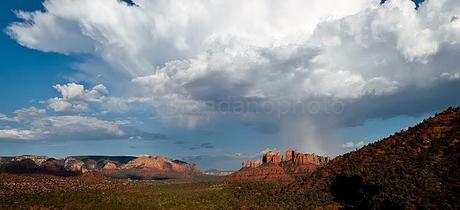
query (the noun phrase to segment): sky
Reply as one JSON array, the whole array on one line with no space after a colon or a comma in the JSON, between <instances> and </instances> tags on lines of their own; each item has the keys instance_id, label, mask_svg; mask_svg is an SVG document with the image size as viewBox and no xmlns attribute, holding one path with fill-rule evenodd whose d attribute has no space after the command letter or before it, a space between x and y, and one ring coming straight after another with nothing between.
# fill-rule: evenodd
<instances>
[{"instance_id":1,"label":"sky","mask_svg":"<svg viewBox=\"0 0 460 210\"><path fill-rule=\"evenodd\" d=\"M351 151L405 129L446 108L460 105L460 2L453 0L414 2L407 0L355 0L351 1L277 0L272 1L256 0L213 1L207 0L134 0L129 2L114 0L5 0L0 3L0 144L0 156L32 154L62 157L73 155L162 155L198 164L203 169L237 170L244 159L259 159L264 151L293 149L322 155L335 156Z\"/></svg>"}]
</instances>

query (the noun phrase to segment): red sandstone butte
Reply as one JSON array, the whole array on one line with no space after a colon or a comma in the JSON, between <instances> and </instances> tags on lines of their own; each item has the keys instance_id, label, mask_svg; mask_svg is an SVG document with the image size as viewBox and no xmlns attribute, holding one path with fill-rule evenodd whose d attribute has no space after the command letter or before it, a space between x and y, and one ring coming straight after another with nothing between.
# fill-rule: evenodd
<instances>
[{"instance_id":1,"label":"red sandstone butte","mask_svg":"<svg viewBox=\"0 0 460 210\"><path fill-rule=\"evenodd\" d=\"M282 156L278 153L280 152L274 151L269 151L263 155L263 158L262 163L264 164L271 163L276 164L280 164L282 161Z\"/></svg>"},{"instance_id":2,"label":"red sandstone butte","mask_svg":"<svg viewBox=\"0 0 460 210\"><path fill-rule=\"evenodd\" d=\"M293 150L286 150L284 157L280 155L280 153L276 151L269 151L264 154L262 160L247 160L243 161L241 170L226 177L226 181L273 181L277 180L286 181L292 181L296 175L310 174L327 163L331 160L329 157L324 157L313 154L304 154L301 152Z\"/></svg>"}]
</instances>

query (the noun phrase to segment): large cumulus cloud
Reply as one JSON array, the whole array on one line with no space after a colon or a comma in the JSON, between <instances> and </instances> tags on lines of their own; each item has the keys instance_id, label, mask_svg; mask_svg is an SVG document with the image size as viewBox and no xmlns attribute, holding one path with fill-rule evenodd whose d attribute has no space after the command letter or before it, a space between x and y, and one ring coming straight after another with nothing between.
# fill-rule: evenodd
<instances>
[{"instance_id":1,"label":"large cumulus cloud","mask_svg":"<svg viewBox=\"0 0 460 210\"><path fill-rule=\"evenodd\" d=\"M332 1L294 0L281 1L245 0L230 1L188 0L169 1L165 0L136 0L133 5L114 0L48 0L44 2L45 11L17 13L24 21L10 25L7 31L19 43L27 47L48 52L82 55L91 55L85 64L80 65L85 80L102 79L110 86L122 85L126 87L114 93L123 96L115 100L126 101L127 96L146 104L165 122L172 121L177 125L193 127L216 118L223 118L222 113L216 112L216 104L227 102L237 119L244 123L254 124L264 130L279 131L293 124L309 126L309 134L300 133L294 138L319 138L315 133L328 133L321 131L328 127L344 127L357 125L367 119L419 113L436 110L445 106L460 103L458 96L445 94L458 91L460 67L460 2L453 0L425 1L416 11L414 2L408 0L388 1L381 5L379 0ZM314 101L319 102L323 112L282 112L283 103L307 105ZM252 113L242 113L240 108L233 108L240 103L253 104L258 108L264 103L276 104L270 112ZM327 104L332 104L334 111L324 111ZM110 81L117 74L121 80ZM174 116L166 115L172 108Z\"/></svg>"},{"instance_id":2,"label":"large cumulus cloud","mask_svg":"<svg viewBox=\"0 0 460 210\"><path fill-rule=\"evenodd\" d=\"M260 46L266 46L274 44L282 44L296 40L304 40L304 34L310 34L321 19L335 19L357 12L368 5L365 0L357 0L352 3L342 3L330 0L319 3L312 1L291 0L287 1L265 1L261 0L245 1L220 1L198 0L193 1L141 0L134 1L136 6L130 6L126 3L116 0L85 0L81 1L69 0L48 0L44 2L45 12L40 11L32 12L18 12L18 16L24 19L24 22L13 24L8 29L9 33L21 44L28 47L48 52L55 52L67 54L79 53L96 55L111 64L114 69L118 69L131 76L137 76L141 74L149 74L156 66L172 60L190 57L212 48L218 42L236 42Z\"/></svg>"}]
</instances>

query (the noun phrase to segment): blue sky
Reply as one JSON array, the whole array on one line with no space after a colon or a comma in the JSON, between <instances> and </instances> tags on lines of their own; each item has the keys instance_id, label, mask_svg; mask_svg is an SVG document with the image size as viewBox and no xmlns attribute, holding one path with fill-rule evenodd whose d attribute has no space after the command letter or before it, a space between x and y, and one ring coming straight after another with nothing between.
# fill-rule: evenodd
<instances>
[{"instance_id":1,"label":"blue sky","mask_svg":"<svg viewBox=\"0 0 460 210\"><path fill-rule=\"evenodd\" d=\"M41 1L7 0L2 2L0 17L0 26L2 30L0 37L0 44L2 52L2 62L0 62L0 82L1 88L0 97L8 100L3 100L0 104L0 112L5 113L12 112L18 108L18 105L26 105L33 100L50 97L56 93L48 87L64 81L61 73L71 69L70 65L74 58L57 54L44 53L26 48L19 45L4 32L5 28L14 21L18 21L13 11L18 10L34 11L32 10L42 9Z\"/></svg>"},{"instance_id":2,"label":"blue sky","mask_svg":"<svg viewBox=\"0 0 460 210\"><path fill-rule=\"evenodd\" d=\"M116 155L163 155L196 163L203 168L238 169L243 159L258 159L263 151L271 149L284 150L289 148L333 156L349 151L415 124L425 118L450 106L458 105L459 76L460 26L457 16L460 10L457 1L444 1L441 6L431 2L421 4L417 10L411 1L388 1L381 5L379 1L358 0L348 3L303 1L269 2L254 0L253 4L242 1L231 3L213 3L197 0L193 3L185 1L133 1L134 5L114 0L46 1L7 0L0 3L0 42L2 59L0 69L0 155L36 154L54 156L93 154ZM429 16L430 11L438 16Z\"/></svg>"}]
</instances>

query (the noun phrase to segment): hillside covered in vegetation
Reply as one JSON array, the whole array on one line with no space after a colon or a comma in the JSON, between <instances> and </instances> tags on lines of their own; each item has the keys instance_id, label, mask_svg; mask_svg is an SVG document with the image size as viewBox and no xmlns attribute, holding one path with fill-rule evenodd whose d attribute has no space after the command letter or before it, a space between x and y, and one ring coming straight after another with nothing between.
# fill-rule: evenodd
<instances>
[{"instance_id":1,"label":"hillside covered in vegetation","mask_svg":"<svg viewBox=\"0 0 460 210\"><path fill-rule=\"evenodd\" d=\"M312 198L327 203L333 200L348 208L363 209L373 208L402 209L460 209L460 149L459 145L460 137L460 108L450 108L445 111L430 118L415 126L368 145L358 150L336 158L313 174L290 186L287 190L307 190Z\"/></svg>"}]
</instances>

